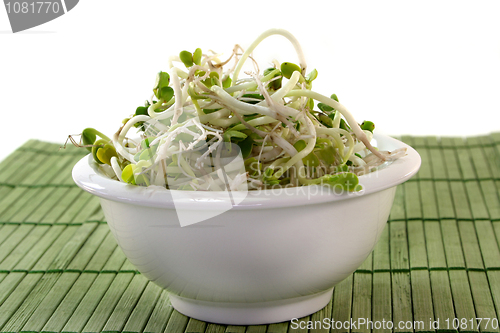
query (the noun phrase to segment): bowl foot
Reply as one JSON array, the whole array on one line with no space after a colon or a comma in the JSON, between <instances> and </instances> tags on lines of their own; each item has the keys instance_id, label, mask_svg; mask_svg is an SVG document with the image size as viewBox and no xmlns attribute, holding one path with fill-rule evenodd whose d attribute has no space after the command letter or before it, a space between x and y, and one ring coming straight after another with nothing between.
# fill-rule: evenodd
<instances>
[{"instance_id":1,"label":"bowl foot","mask_svg":"<svg viewBox=\"0 0 500 333\"><path fill-rule=\"evenodd\" d=\"M171 304L176 310L185 315L200 320L215 323L233 325L250 325L267 324L288 321L294 318L300 318L311 314L325 307L329 302L332 296L333 288L311 295L275 301L250 303L214 302L197 300L185 298L170 294Z\"/></svg>"}]
</instances>

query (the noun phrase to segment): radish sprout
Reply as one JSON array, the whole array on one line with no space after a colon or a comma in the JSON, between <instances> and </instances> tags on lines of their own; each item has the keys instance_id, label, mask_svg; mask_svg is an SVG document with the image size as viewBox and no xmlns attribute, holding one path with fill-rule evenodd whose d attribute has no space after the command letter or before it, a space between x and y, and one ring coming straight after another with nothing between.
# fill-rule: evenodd
<instances>
[{"instance_id":1,"label":"radish sprout","mask_svg":"<svg viewBox=\"0 0 500 333\"><path fill-rule=\"evenodd\" d=\"M169 189L190 191L264 189L277 187L319 185L338 186L347 191L360 191L358 176L375 170L388 161L392 161L405 155L405 149L390 152L377 150L371 143L375 125L370 120L359 124L346 107L339 103L336 95L326 96L312 90L312 84L318 75L316 68L306 74L307 66L301 46L292 34L283 29L271 29L261 34L245 51L237 44L227 58L210 50L207 55L198 48L194 52L184 51L167 59L167 71L157 74L152 96L123 122L119 130L110 138L92 128L83 130L80 145L70 136L70 140L76 145L87 147L106 175L119 181L141 186L162 186ZM275 34L287 38L296 51L299 64L272 59L272 66L260 72L252 53L262 41ZM240 78L244 64L251 60L255 70Z\"/></svg>"}]
</instances>

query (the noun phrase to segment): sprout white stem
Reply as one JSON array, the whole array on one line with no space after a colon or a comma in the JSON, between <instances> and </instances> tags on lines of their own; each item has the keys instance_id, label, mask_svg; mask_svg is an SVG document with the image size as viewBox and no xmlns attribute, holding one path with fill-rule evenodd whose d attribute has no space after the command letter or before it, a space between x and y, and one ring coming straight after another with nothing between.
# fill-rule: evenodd
<instances>
[{"instance_id":1,"label":"sprout white stem","mask_svg":"<svg viewBox=\"0 0 500 333\"><path fill-rule=\"evenodd\" d=\"M114 156L110 158L111 166L113 170L114 171L116 176L119 181L123 182L123 180L121 176L122 171L119 165L117 158Z\"/></svg>"},{"instance_id":2,"label":"sprout white stem","mask_svg":"<svg viewBox=\"0 0 500 333\"><path fill-rule=\"evenodd\" d=\"M327 97L318 93L308 90L300 90L293 90L288 93L287 96L303 96L315 99L322 103L329 105L342 114L359 140L361 140L370 151L377 156L383 160L386 158L382 155L371 145L362 129L360 127L351 113L341 104L333 99Z\"/></svg>"},{"instance_id":3,"label":"sprout white stem","mask_svg":"<svg viewBox=\"0 0 500 333\"><path fill-rule=\"evenodd\" d=\"M234 71L233 76L233 82L237 81L239 74L244 63L248 58L255 48L265 39L273 35L280 35L288 39L292 44L296 52L299 59L299 63L303 73L305 73L306 69L306 63L304 54L300 45L297 39L289 32L283 29L269 29L260 35L247 49L243 54L239 60Z\"/></svg>"},{"instance_id":4,"label":"sprout white stem","mask_svg":"<svg viewBox=\"0 0 500 333\"><path fill-rule=\"evenodd\" d=\"M171 124L172 126L176 124L182 112L183 102L182 104L183 98L182 100L183 93L180 86L180 83L178 75L178 70L176 67L172 67L170 76L174 92L175 103L174 106L174 113L173 118Z\"/></svg>"},{"instance_id":5,"label":"sprout white stem","mask_svg":"<svg viewBox=\"0 0 500 333\"><path fill-rule=\"evenodd\" d=\"M277 115L276 112L267 107L265 107L258 105L254 105L239 101L230 95L222 88L218 86L214 86L210 89L216 94L216 96L220 98L220 104L224 104L232 110L237 112L243 115L248 115L256 113L262 114L276 119Z\"/></svg>"}]
</instances>

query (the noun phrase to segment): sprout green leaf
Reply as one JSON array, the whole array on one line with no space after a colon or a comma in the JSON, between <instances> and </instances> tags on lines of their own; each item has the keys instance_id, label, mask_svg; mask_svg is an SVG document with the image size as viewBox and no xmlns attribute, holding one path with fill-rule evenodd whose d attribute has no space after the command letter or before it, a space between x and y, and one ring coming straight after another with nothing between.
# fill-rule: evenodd
<instances>
[{"instance_id":1,"label":"sprout green leaf","mask_svg":"<svg viewBox=\"0 0 500 333\"><path fill-rule=\"evenodd\" d=\"M318 74L318 71L315 69L314 69L309 73L307 74L305 78L308 83L310 83L317 78Z\"/></svg>"},{"instance_id":2,"label":"sprout green leaf","mask_svg":"<svg viewBox=\"0 0 500 333\"><path fill-rule=\"evenodd\" d=\"M249 157L252 151L254 140L249 136L247 136L244 140L237 142L237 143L240 148L243 160Z\"/></svg>"},{"instance_id":3,"label":"sprout green leaf","mask_svg":"<svg viewBox=\"0 0 500 333\"><path fill-rule=\"evenodd\" d=\"M358 191L362 188L359 186L359 180L356 174L349 172L341 172L336 174L326 175L321 178L322 184L330 186L334 188L338 187L343 190L351 192Z\"/></svg>"},{"instance_id":4,"label":"sprout green leaf","mask_svg":"<svg viewBox=\"0 0 500 333\"><path fill-rule=\"evenodd\" d=\"M82 131L82 141L83 145L88 146L87 149L87 150L92 151L92 147L89 146L92 145L93 145L96 140L96 136L95 131L93 128L87 128Z\"/></svg>"},{"instance_id":5,"label":"sprout green leaf","mask_svg":"<svg viewBox=\"0 0 500 333\"><path fill-rule=\"evenodd\" d=\"M173 97L174 93L173 89L169 86L170 78L169 74L165 72L159 72L157 76L156 82L155 86L153 90L155 94L155 96L159 99L161 99L166 102L170 100Z\"/></svg>"},{"instance_id":6,"label":"sprout green leaf","mask_svg":"<svg viewBox=\"0 0 500 333\"><path fill-rule=\"evenodd\" d=\"M197 48L193 54L192 58L195 65L199 65L201 64L202 54L202 50L199 48Z\"/></svg>"},{"instance_id":7,"label":"sprout green leaf","mask_svg":"<svg viewBox=\"0 0 500 333\"><path fill-rule=\"evenodd\" d=\"M288 79L290 79L293 73L293 72L298 71L299 73L301 72L301 68L297 65L293 63L289 62L283 62L281 65L281 71L284 77Z\"/></svg>"},{"instance_id":8,"label":"sprout green leaf","mask_svg":"<svg viewBox=\"0 0 500 333\"><path fill-rule=\"evenodd\" d=\"M369 121L365 121L360 125L361 129L366 130L367 130L373 133L373 132L375 128L375 124L373 122Z\"/></svg>"},{"instance_id":9,"label":"sprout green leaf","mask_svg":"<svg viewBox=\"0 0 500 333\"><path fill-rule=\"evenodd\" d=\"M193 56L191 52L185 50L180 52L179 57L180 59L187 68L192 67L194 63L193 60Z\"/></svg>"},{"instance_id":10,"label":"sprout green leaf","mask_svg":"<svg viewBox=\"0 0 500 333\"><path fill-rule=\"evenodd\" d=\"M96 162L100 164L104 164L105 162L100 160L97 155L97 151L102 148L108 143L107 141L103 139L98 139L100 140L95 141L93 146L91 150L92 152L93 157Z\"/></svg>"}]
</instances>

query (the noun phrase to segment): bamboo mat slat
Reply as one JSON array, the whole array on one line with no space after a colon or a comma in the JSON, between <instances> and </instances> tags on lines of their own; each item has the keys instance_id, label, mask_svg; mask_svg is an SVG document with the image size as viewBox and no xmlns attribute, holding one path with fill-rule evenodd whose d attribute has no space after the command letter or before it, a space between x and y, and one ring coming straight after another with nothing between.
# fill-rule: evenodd
<instances>
[{"instance_id":1,"label":"bamboo mat slat","mask_svg":"<svg viewBox=\"0 0 500 333\"><path fill-rule=\"evenodd\" d=\"M354 273L336 286L330 303L319 311L296 321L266 325L244 326L218 325L187 317L174 310L166 292L144 278L130 263L117 245L107 225L97 198L79 189L71 179L71 168L88 151L70 146L60 150L60 145L36 140L28 141L0 163L0 332L83 332L252 333L409 332L497 332L500 307L500 132L472 137L424 137L402 136L401 140L415 147L422 157L422 167L416 176L398 188L388 222L373 252ZM309 325L320 322L352 323L360 318L374 324L384 322L403 323L403 327L356 326L349 329ZM484 318L479 326L475 318Z\"/></svg>"}]
</instances>

